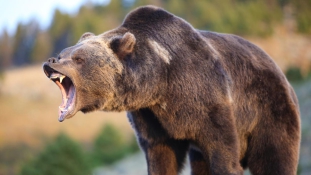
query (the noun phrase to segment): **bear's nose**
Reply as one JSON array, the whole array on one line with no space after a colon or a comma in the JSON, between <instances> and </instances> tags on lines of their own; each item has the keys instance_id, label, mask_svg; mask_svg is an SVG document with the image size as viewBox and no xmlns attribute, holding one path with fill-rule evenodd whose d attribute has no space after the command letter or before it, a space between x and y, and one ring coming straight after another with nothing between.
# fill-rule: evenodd
<instances>
[{"instance_id":1,"label":"bear's nose","mask_svg":"<svg viewBox=\"0 0 311 175\"><path fill-rule=\"evenodd\" d=\"M54 57L50 58L48 60L49 63L57 63L58 61L58 59Z\"/></svg>"}]
</instances>

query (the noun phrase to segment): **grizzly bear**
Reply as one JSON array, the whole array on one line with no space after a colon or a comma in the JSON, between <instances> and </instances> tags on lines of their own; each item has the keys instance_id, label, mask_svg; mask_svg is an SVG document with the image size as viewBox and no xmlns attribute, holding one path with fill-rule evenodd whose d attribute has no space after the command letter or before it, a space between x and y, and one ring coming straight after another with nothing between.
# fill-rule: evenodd
<instances>
[{"instance_id":1,"label":"grizzly bear","mask_svg":"<svg viewBox=\"0 0 311 175\"><path fill-rule=\"evenodd\" d=\"M297 169L300 141L300 118L298 102L293 89L282 72L267 54L255 45L235 35L218 33L194 29L191 25L184 20L160 8L152 6L143 6L129 13L124 20L121 26L97 36L91 33L84 33L77 44L62 51L57 58L50 58L43 66L45 74L58 85L62 93L63 101L59 108L59 122L71 117L78 111L87 112L96 110L113 111L127 111L129 120L136 132L138 142L146 157L149 175L176 175L182 170L186 155L189 154L192 175L243 175L243 169L248 168L253 175L296 175Z\"/></svg>"}]
</instances>

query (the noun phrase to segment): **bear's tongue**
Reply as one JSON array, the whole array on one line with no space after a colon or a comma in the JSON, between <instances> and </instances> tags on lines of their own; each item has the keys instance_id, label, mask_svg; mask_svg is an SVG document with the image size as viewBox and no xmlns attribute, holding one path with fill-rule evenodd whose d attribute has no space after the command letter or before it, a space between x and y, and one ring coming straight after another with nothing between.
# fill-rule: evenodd
<instances>
[{"instance_id":1,"label":"bear's tongue","mask_svg":"<svg viewBox=\"0 0 311 175\"><path fill-rule=\"evenodd\" d=\"M54 81L60 89L61 90L62 98L62 103L59 107L59 116L58 120L61 122L67 118L65 117L72 113L73 108L74 110L75 92L75 88L73 84L69 78L59 73L52 73L50 77L50 78L54 80Z\"/></svg>"}]
</instances>

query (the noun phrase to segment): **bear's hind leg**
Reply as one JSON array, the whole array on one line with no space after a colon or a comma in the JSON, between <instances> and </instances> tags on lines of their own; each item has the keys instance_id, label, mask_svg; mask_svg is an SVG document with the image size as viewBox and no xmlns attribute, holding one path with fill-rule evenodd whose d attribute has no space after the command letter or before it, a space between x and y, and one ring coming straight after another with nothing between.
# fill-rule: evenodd
<instances>
[{"instance_id":1,"label":"bear's hind leg","mask_svg":"<svg viewBox=\"0 0 311 175\"><path fill-rule=\"evenodd\" d=\"M248 165L252 175L296 175L297 173L298 160L299 148L299 137L293 136L293 133L289 133L284 130L283 131L278 126L273 128L269 128L269 131L264 132L260 132L257 136L255 135L253 136L249 146L250 147L248 161ZM279 133L277 134L270 134L272 133Z\"/></svg>"}]
</instances>

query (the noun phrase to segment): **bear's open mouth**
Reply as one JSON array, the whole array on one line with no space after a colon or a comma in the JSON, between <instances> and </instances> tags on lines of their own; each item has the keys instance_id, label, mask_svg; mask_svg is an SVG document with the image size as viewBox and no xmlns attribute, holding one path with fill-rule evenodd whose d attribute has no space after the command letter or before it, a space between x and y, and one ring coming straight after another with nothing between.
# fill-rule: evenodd
<instances>
[{"instance_id":1,"label":"bear's open mouth","mask_svg":"<svg viewBox=\"0 0 311 175\"><path fill-rule=\"evenodd\" d=\"M74 85L72 81L69 77L64 75L61 73L56 71L50 67L48 66L44 66L44 70L48 78L50 78L60 89L62 96L62 103L59 107L59 116L58 120L61 122L66 119L66 117L72 113L74 109L75 103L76 94L76 90Z\"/></svg>"}]
</instances>

